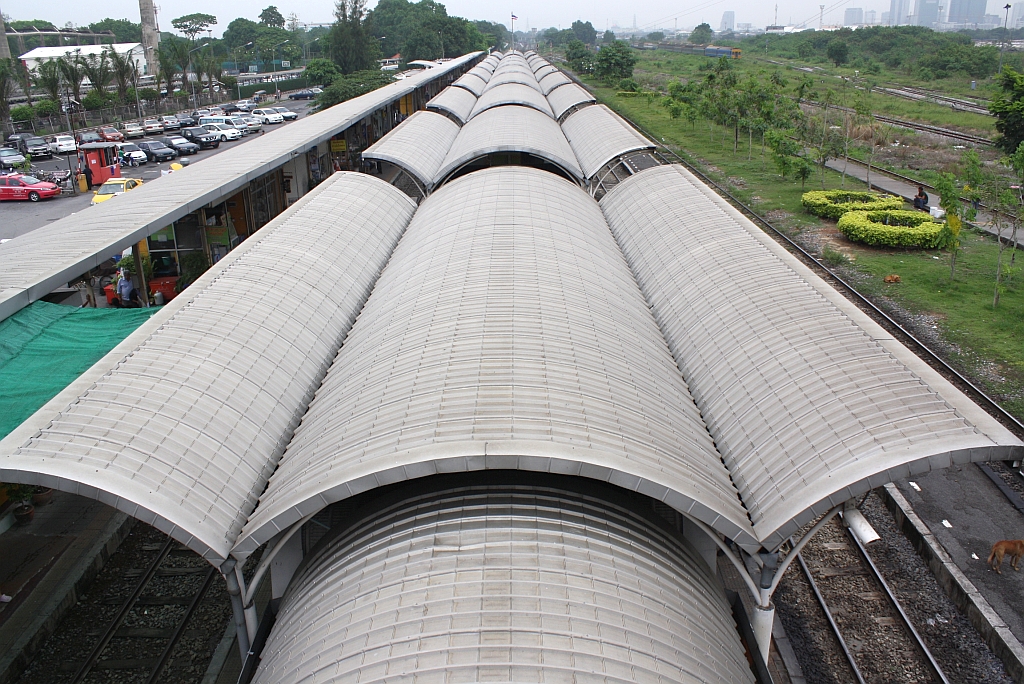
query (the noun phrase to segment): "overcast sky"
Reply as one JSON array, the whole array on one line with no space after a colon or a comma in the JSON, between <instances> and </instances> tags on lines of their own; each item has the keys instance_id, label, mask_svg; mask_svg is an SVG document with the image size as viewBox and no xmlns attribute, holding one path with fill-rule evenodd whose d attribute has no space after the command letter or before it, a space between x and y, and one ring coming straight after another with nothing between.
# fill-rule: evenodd
<instances>
[{"instance_id":1,"label":"overcast sky","mask_svg":"<svg viewBox=\"0 0 1024 684\"><path fill-rule=\"evenodd\" d=\"M737 23L751 23L762 28L773 21L774 3L754 0L693 0L684 4L668 0L648 0L640 4L607 0L564 0L558 3L547 0L519 0L509 5L490 1L452 0L444 3L450 14L475 19L482 19L509 24L511 11L517 14L516 28L560 26L565 29L576 19L590 20L598 31L616 25L628 27L633 25L635 12L637 27L652 31L658 28L691 27L705 20L717 31L724 11L734 10ZM106 17L139 20L138 4L132 0L90 0L70 4L56 3L29 6L3 0L0 9L13 19L46 19L60 26L69 21L77 25L86 25ZM333 2L328 0L219 0L212 11L220 20L214 35L219 35L231 20L240 16L255 20L263 7L274 2L285 17L294 11L302 22L316 23L332 21ZM778 3L778 21L783 24L798 24L805 21L814 28L818 25L819 3L814 0L794 0ZM172 31L171 19L194 12L211 12L211 4L195 0L156 0L161 30ZM888 11L890 2L884 0L826 0L825 24L841 24L845 7L861 7L867 10ZM989 2L989 11L994 12L999 3Z\"/></svg>"}]
</instances>

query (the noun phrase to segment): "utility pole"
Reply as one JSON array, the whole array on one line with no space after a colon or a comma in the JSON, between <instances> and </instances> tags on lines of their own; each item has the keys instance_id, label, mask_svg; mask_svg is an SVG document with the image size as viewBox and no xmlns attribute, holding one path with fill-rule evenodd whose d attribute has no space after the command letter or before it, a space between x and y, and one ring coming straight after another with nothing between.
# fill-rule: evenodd
<instances>
[{"instance_id":1,"label":"utility pole","mask_svg":"<svg viewBox=\"0 0 1024 684\"><path fill-rule=\"evenodd\" d=\"M826 5L820 5L819 31L823 28L823 13L825 6Z\"/></svg>"},{"instance_id":2,"label":"utility pole","mask_svg":"<svg viewBox=\"0 0 1024 684\"><path fill-rule=\"evenodd\" d=\"M997 73L1002 74L1003 52L1007 38L1008 24L1008 13L1011 7L1011 6L1008 2L1004 8L1005 12L1003 40L1001 41L999 60L999 66Z\"/></svg>"}]
</instances>

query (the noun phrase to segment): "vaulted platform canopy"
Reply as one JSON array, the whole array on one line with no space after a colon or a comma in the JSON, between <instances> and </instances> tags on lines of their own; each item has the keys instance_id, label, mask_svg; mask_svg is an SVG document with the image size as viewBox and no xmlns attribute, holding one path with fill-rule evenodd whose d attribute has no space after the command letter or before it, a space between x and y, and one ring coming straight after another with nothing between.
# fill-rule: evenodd
<instances>
[{"instance_id":1,"label":"vaulted platform canopy","mask_svg":"<svg viewBox=\"0 0 1024 684\"><path fill-rule=\"evenodd\" d=\"M453 82L453 86L464 88L472 94L477 97L483 94L490 76L484 69L476 73L472 70ZM479 75L482 71L483 76Z\"/></svg>"},{"instance_id":2,"label":"vaulted platform canopy","mask_svg":"<svg viewBox=\"0 0 1024 684\"><path fill-rule=\"evenodd\" d=\"M476 96L464 88L449 86L427 103L427 109L442 112L449 114L461 124L466 123L469 119L477 100Z\"/></svg>"},{"instance_id":3,"label":"vaulted platform canopy","mask_svg":"<svg viewBox=\"0 0 1024 684\"><path fill-rule=\"evenodd\" d=\"M586 104L593 103L597 100L591 94L581 87L575 84L568 84L553 90L548 96L548 101L552 108L556 120L561 121L564 115L575 107Z\"/></svg>"},{"instance_id":4,"label":"vaulted platform canopy","mask_svg":"<svg viewBox=\"0 0 1024 684\"><path fill-rule=\"evenodd\" d=\"M363 152L363 159L383 161L396 165L410 174L424 192L432 188L434 180L460 130L459 126L447 117L431 111L420 111L414 113L404 122Z\"/></svg>"},{"instance_id":5,"label":"vaulted platform canopy","mask_svg":"<svg viewBox=\"0 0 1024 684\"><path fill-rule=\"evenodd\" d=\"M589 179L593 177L609 162L622 155L639 150L654 149L654 144L642 136L604 105L595 105L583 108L568 116L562 124L562 129L570 143L585 175Z\"/></svg>"},{"instance_id":6,"label":"vaulted platform canopy","mask_svg":"<svg viewBox=\"0 0 1024 684\"><path fill-rule=\"evenodd\" d=\"M508 105L518 105L531 108L543 113L553 119L554 117L550 104L538 89L516 82L508 82L491 89L486 90L476 103L470 115L471 119L492 108Z\"/></svg>"}]
</instances>

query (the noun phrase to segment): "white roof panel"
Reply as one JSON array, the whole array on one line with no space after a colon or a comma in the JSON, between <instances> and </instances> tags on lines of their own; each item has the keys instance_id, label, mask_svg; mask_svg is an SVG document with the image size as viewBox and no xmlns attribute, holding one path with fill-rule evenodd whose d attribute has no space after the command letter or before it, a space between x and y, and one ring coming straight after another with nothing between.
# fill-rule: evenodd
<instances>
[{"instance_id":1,"label":"white roof panel","mask_svg":"<svg viewBox=\"0 0 1024 684\"><path fill-rule=\"evenodd\" d=\"M544 65L539 65L535 72L535 77L539 80L551 74L559 72L558 68L550 64L542 64Z\"/></svg>"},{"instance_id":2,"label":"white roof panel","mask_svg":"<svg viewBox=\"0 0 1024 684\"><path fill-rule=\"evenodd\" d=\"M528 73L516 70L508 70L499 74L496 72L492 77L485 88L484 93L497 88L511 84L518 84L530 87L532 89L536 90L538 94L542 94L541 88L539 83L532 73Z\"/></svg>"},{"instance_id":3,"label":"white roof panel","mask_svg":"<svg viewBox=\"0 0 1024 684\"><path fill-rule=\"evenodd\" d=\"M462 123L467 122L478 98L465 88L450 86L428 102L426 106L429 109L449 112Z\"/></svg>"},{"instance_id":4,"label":"white roof panel","mask_svg":"<svg viewBox=\"0 0 1024 684\"><path fill-rule=\"evenodd\" d=\"M477 101L470 116L470 120L491 108L500 107L504 105L519 105L531 108L547 115L553 119L554 115L548 100L535 88L515 82L509 82L484 92Z\"/></svg>"},{"instance_id":5,"label":"white roof panel","mask_svg":"<svg viewBox=\"0 0 1024 684\"><path fill-rule=\"evenodd\" d=\"M653 149L655 146L604 105L594 105L579 110L570 115L562 124L562 128L574 151L587 178L591 178L606 164L622 154L643 149Z\"/></svg>"},{"instance_id":6,"label":"white roof panel","mask_svg":"<svg viewBox=\"0 0 1024 684\"><path fill-rule=\"evenodd\" d=\"M240 539L237 553L245 555L306 514L374 486L433 473L498 468L567 473L605 480L643 492L709 524L739 542L751 541L748 517L647 306L595 202L586 192L542 170L509 166L470 173L435 192L422 203L335 361Z\"/></svg>"},{"instance_id":7,"label":"white roof panel","mask_svg":"<svg viewBox=\"0 0 1024 684\"><path fill-rule=\"evenodd\" d=\"M539 84L543 93L547 96L553 91L561 86L572 83L571 79L560 71L556 71L541 78Z\"/></svg>"},{"instance_id":8,"label":"white roof panel","mask_svg":"<svg viewBox=\"0 0 1024 684\"><path fill-rule=\"evenodd\" d=\"M432 182L460 130L460 126L441 114L425 111L417 111L379 141L365 150L362 154L363 158L385 161L397 165L415 177L424 190L429 190Z\"/></svg>"},{"instance_id":9,"label":"white roof panel","mask_svg":"<svg viewBox=\"0 0 1024 684\"><path fill-rule=\"evenodd\" d=\"M974 460L1021 459L1024 451L1018 439L702 183L678 165L646 169L615 187L601 202L605 215L652 308L749 513L759 539L772 549L818 513L880 485L912 473Z\"/></svg>"},{"instance_id":10,"label":"white roof panel","mask_svg":"<svg viewBox=\"0 0 1024 684\"><path fill-rule=\"evenodd\" d=\"M568 110L577 105L589 102L596 102L596 98L583 88L573 83L558 88L552 91L548 96L548 101L552 108L556 119L560 119Z\"/></svg>"},{"instance_id":11,"label":"white roof panel","mask_svg":"<svg viewBox=\"0 0 1024 684\"><path fill-rule=\"evenodd\" d=\"M89 495L153 524L212 561L225 559L307 406L416 207L400 190L366 174L337 173L223 258L190 287L0 443L0 480L42 485Z\"/></svg>"},{"instance_id":12,"label":"white roof panel","mask_svg":"<svg viewBox=\"0 0 1024 684\"><path fill-rule=\"evenodd\" d=\"M304 565L284 597L253 681L257 684L297 683L412 682L423 684L474 682L593 684L748 684L754 683L725 593L696 553L635 513L569 495L494 486L491 491L422 497L357 522L351 533L330 539Z\"/></svg>"},{"instance_id":13,"label":"white roof panel","mask_svg":"<svg viewBox=\"0 0 1024 684\"><path fill-rule=\"evenodd\" d=\"M452 85L463 88L467 90L474 95L478 97L483 93L488 82L483 78L471 71L453 82Z\"/></svg>"},{"instance_id":14,"label":"white roof panel","mask_svg":"<svg viewBox=\"0 0 1024 684\"><path fill-rule=\"evenodd\" d=\"M450 174L466 163L486 155L498 152L526 152L545 159L557 165L574 177L582 180L583 176L574 154L561 130L552 118L531 108L514 105L494 107L473 118L461 130L434 180L435 187Z\"/></svg>"}]
</instances>

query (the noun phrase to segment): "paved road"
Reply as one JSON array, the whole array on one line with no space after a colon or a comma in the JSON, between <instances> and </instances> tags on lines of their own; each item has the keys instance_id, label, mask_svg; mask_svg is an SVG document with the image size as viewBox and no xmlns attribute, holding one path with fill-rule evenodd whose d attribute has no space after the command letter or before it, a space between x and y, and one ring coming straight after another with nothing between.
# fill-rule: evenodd
<instances>
[{"instance_id":1,"label":"paved road","mask_svg":"<svg viewBox=\"0 0 1024 684\"><path fill-rule=\"evenodd\" d=\"M92 192L73 196L64 196L34 203L26 201L11 201L0 203L0 240L6 240L24 234L49 223L90 208ZM152 162L135 169L122 169L123 176L142 178L145 183L159 178L162 169L166 169L170 163L157 163ZM204 159L236 146L244 144L259 137L250 135L238 141L223 143L218 149L202 151L190 157L190 163L200 163ZM53 160L41 160L35 165L45 170L65 170L69 167L67 157L57 155ZM282 100L282 104L303 117L308 113L311 101L292 101ZM270 131L280 128L283 124L276 124L265 128ZM127 199L130 194L116 200ZM72 166L76 162L72 156Z\"/></svg>"}]
</instances>

